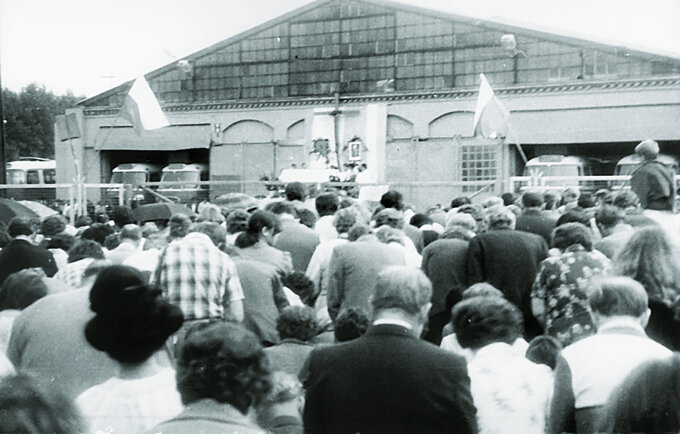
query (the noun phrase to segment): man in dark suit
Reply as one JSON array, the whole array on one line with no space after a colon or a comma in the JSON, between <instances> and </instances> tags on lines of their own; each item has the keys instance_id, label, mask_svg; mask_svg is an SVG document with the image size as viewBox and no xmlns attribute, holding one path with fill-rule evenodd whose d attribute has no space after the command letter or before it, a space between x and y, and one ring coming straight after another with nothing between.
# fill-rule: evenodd
<instances>
[{"instance_id":1,"label":"man in dark suit","mask_svg":"<svg viewBox=\"0 0 680 434\"><path fill-rule=\"evenodd\" d=\"M541 209L543 202L543 195L535 192L525 192L522 197L522 201L523 211L521 215L517 217L516 222L515 229L521 231L532 233L542 236L550 246L552 232L555 227L556 221L542 213Z\"/></svg>"},{"instance_id":2,"label":"man in dark suit","mask_svg":"<svg viewBox=\"0 0 680 434\"><path fill-rule=\"evenodd\" d=\"M476 413L470 392L470 383L464 359L419 339L430 309L431 283L419 269L393 265L379 274L372 302L374 320L371 328L365 335L353 341L337 346L320 347L312 351L300 375L306 390L306 403L304 411L305 431L309 433L472 433L477 432Z\"/></svg>"},{"instance_id":3,"label":"man in dark suit","mask_svg":"<svg viewBox=\"0 0 680 434\"><path fill-rule=\"evenodd\" d=\"M13 239L4 247L0 253L0 286L8 276L13 273L28 268L42 268L45 273L48 277L52 277L57 271L56 263L51 252L32 243L32 238L35 233L34 226L28 218L15 217L10 222L8 229L8 233Z\"/></svg>"},{"instance_id":4,"label":"man in dark suit","mask_svg":"<svg viewBox=\"0 0 680 434\"><path fill-rule=\"evenodd\" d=\"M541 261L548 256L548 248L546 242L540 235L514 230L515 222L515 216L509 209L502 207L491 212L488 216L489 231L478 235L471 240L468 248L466 261L467 281L467 286L480 282L487 282L502 291L507 299L518 307L524 315L525 329L525 336L529 339L542 333L542 329L532 313L530 293Z\"/></svg>"}]
</instances>

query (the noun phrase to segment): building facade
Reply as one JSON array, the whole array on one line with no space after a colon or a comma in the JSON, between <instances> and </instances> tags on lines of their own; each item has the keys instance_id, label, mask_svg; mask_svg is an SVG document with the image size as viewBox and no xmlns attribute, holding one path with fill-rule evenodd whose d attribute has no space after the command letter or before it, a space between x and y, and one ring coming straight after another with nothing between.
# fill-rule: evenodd
<instances>
[{"instance_id":1,"label":"building facade","mask_svg":"<svg viewBox=\"0 0 680 434\"><path fill-rule=\"evenodd\" d=\"M484 185L519 173L524 166L514 143L519 142L529 158L543 154L583 155L611 162L611 170L618 159L631 153L637 141L652 137L661 143L662 152L680 155L680 59L495 23L485 22L385 1L351 0L320 0L145 75L172 126L139 134L118 113L132 81L85 100L74 109L82 134L76 141L76 157L81 159L86 182L107 182L115 165L142 161L161 165L177 162L209 163L211 180L254 180L277 177L281 169L365 163L373 180L405 190L408 199L419 205L449 202L453 194L474 191ZM473 118L481 72L485 74L497 95L511 113L512 137L488 139L473 136ZM56 141L60 183L73 179L73 156L65 142ZM509 187L500 181L493 187L498 191Z\"/></svg>"}]
</instances>

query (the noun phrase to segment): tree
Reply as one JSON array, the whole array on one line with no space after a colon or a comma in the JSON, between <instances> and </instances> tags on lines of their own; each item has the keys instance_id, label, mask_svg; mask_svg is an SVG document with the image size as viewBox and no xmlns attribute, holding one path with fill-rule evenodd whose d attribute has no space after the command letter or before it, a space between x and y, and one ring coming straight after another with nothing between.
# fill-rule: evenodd
<instances>
[{"instance_id":1,"label":"tree","mask_svg":"<svg viewBox=\"0 0 680 434\"><path fill-rule=\"evenodd\" d=\"M54 124L56 115L63 114L66 108L74 106L83 97L76 97L71 93L61 96L55 96L52 92L48 92L43 85L32 83L17 93L7 89L3 89L3 114L5 118L6 160L10 161L22 157L31 156L49 158L54 158Z\"/></svg>"}]
</instances>

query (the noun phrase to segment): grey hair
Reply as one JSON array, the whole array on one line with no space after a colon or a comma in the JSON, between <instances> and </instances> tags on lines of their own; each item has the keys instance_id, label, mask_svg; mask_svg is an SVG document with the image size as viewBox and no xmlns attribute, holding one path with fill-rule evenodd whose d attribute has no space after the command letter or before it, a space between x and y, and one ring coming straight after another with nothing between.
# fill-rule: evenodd
<instances>
[{"instance_id":1,"label":"grey hair","mask_svg":"<svg viewBox=\"0 0 680 434\"><path fill-rule=\"evenodd\" d=\"M401 266L391 266L386 268L378 275L374 293L371 301L373 309L374 315L381 310L398 309L410 315L418 315L423 307L430 301L432 293L432 285L429 279L420 269L411 267Z\"/></svg>"}]
</instances>

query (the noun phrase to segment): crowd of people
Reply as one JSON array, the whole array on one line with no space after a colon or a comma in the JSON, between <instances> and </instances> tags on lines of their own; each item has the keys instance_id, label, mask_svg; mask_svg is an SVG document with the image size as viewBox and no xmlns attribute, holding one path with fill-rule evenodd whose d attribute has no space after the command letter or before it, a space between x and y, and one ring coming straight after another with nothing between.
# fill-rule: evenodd
<instances>
[{"instance_id":1,"label":"crowd of people","mask_svg":"<svg viewBox=\"0 0 680 434\"><path fill-rule=\"evenodd\" d=\"M329 191L309 200L302 184L290 183L284 197L249 209L202 204L195 220L179 213L167 221L137 222L131 208L117 207L108 220L83 216L72 226L59 214L38 222L16 217L6 226L0 261L0 432L52 433L443 433L680 432L680 336L680 227L677 215L662 207L662 200L646 200L644 209L636 192L625 189L582 194L576 189L491 196L482 201L456 196L449 205L414 211L394 189L383 194L379 203L362 202Z\"/></svg>"}]
</instances>

